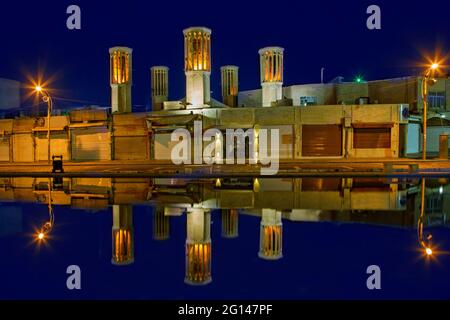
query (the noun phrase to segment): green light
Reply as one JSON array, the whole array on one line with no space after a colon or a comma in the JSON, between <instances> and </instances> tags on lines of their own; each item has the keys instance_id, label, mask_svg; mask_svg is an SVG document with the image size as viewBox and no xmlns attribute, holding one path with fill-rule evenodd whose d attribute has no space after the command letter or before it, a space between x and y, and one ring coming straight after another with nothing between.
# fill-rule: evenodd
<instances>
[{"instance_id":1,"label":"green light","mask_svg":"<svg viewBox=\"0 0 450 320\"><path fill-rule=\"evenodd\" d=\"M364 80L362 76L356 76L354 81L357 83L361 83L365 81Z\"/></svg>"}]
</instances>

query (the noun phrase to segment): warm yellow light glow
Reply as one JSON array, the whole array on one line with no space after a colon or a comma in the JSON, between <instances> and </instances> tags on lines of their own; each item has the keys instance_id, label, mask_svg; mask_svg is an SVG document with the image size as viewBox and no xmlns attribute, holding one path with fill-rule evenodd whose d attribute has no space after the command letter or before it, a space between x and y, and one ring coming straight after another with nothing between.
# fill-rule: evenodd
<instances>
[{"instance_id":1,"label":"warm yellow light glow","mask_svg":"<svg viewBox=\"0 0 450 320\"><path fill-rule=\"evenodd\" d=\"M253 184L253 191L255 192L259 192L260 186L260 184L258 178L255 178Z\"/></svg>"},{"instance_id":2,"label":"warm yellow light glow","mask_svg":"<svg viewBox=\"0 0 450 320\"><path fill-rule=\"evenodd\" d=\"M431 65L431 69L434 70L438 69L439 68L439 64L438 63L434 63Z\"/></svg>"},{"instance_id":3,"label":"warm yellow light glow","mask_svg":"<svg viewBox=\"0 0 450 320\"><path fill-rule=\"evenodd\" d=\"M42 92L42 87L38 85L37 86L36 84L35 89L37 92Z\"/></svg>"},{"instance_id":4,"label":"warm yellow light glow","mask_svg":"<svg viewBox=\"0 0 450 320\"><path fill-rule=\"evenodd\" d=\"M41 240L43 240L45 238L45 234L41 232L38 234L38 239Z\"/></svg>"},{"instance_id":5,"label":"warm yellow light glow","mask_svg":"<svg viewBox=\"0 0 450 320\"><path fill-rule=\"evenodd\" d=\"M431 248L426 248L425 251L428 256L432 255L433 253L433 252Z\"/></svg>"}]
</instances>

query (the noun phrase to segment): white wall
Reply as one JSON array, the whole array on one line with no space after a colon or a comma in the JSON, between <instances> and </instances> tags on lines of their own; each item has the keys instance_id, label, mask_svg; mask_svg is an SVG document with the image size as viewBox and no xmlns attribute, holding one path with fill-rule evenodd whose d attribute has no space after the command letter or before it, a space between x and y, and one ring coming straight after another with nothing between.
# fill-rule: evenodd
<instances>
[{"instance_id":1,"label":"white wall","mask_svg":"<svg viewBox=\"0 0 450 320\"><path fill-rule=\"evenodd\" d=\"M416 123L408 123L407 130L407 139L406 154L410 154L419 153L421 148L420 137L421 139L420 128L421 128L420 124Z\"/></svg>"},{"instance_id":2,"label":"white wall","mask_svg":"<svg viewBox=\"0 0 450 320\"><path fill-rule=\"evenodd\" d=\"M439 135L442 134L446 134L444 133L450 134L450 127L448 126L435 126L431 127L427 127L427 152L439 152Z\"/></svg>"}]
</instances>

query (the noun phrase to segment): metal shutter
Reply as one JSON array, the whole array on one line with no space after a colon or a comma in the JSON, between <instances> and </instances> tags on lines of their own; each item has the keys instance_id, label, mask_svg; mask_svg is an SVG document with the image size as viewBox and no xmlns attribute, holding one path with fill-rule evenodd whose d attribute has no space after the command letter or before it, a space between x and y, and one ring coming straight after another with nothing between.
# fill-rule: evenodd
<instances>
[{"instance_id":1,"label":"metal shutter","mask_svg":"<svg viewBox=\"0 0 450 320\"><path fill-rule=\"evenodd\" d=\"M302 125L302 157L341 156L342 154L342 125Z\"/></svg>"}]
</instances>

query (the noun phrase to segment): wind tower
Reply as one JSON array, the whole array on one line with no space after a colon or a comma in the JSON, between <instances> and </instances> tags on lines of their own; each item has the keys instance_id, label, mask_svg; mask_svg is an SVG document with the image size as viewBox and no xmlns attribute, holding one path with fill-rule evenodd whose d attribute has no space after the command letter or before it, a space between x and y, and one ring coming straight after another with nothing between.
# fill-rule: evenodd
<instances>
[{"instance_id":1,"label":"wind tower","mask_svg":"<svg viewBox=\"0 0 450 320\"><path fill-rule=\"evenodd\" d=\"M283 55L284 49L280 47L266 47L259 50L260 60L260 75L262 90L262 107L270 107L272 102L282 99L283 71Z\"/></svg>"},{"instance_id":2,"label":"wind tower","mask_svg":"<svg viewBox=\"0 0 450 320\"><path fill-rule=\"evenodd\" d=\"M238 236L238 210L236 209L222 209L222 237L225 238L237 238Z\"/></svg>"},{"instance_id":3,"label":"wind tower","mask_svg":"<svg viewBox=\"0 0 450 320\"><path fill-rule=\"evenodd\" d=\"M222 96L222 100L224 104L230 107L237 107L238 103L238 67L233 65L221 66L221 78Z\"/></svg>"},{"instance_id":4,"label":"wind tower","mask_svg":"<svg viewBox=\"0 0 450 320\"><path fill-rule=\"evenodd\" d=\"M156 240L160 241L167 240L170 238L170 217L165 215L165 208L163 207L156 207L154 212L153 215L153 239Z\"/></svg>"},{"instance_id":5,"label":"wind tower","mask_svg":"<svg viewBox=\"0 0 450 320\"><path fill-rule=\"evenodd\" d=\"M109 49L110 59L110 74L111 96L112 113L120 112L121 113L127 113L132 111L131 95L132 77L132 49L127 47L113 47Z\"/></svg>"},{"instance_id":6,"label":"wind tower","mask_svg":"<svg viewBox=\"0 0 450 320\"><path fill-rule=\"evenodd\" d=\"M211 30L204 27L192 27L183 30L184 38L185 76L186 74L186 98L187 108L197 108L208 107L210 104L210 84L211 62Z\"/></svg>"},{"instance_id":7,"label":"wind tower","mask_svg":"<svg viewBox=\"0 0 450 320\"><path fill-rule=\"evenodd\" d=\"M212 281L211 274L211 240L210 236L211 222L210 211L200 208L191 208L187 210L187 228L186 251L186 264L185 283L192 285L204 285L208 284Z\"/></svg>"},{"instance_id":8,"label":"wind tower","mask_svg":"<svg viewBox=\"0 0 450 320\"><path fill-rule=\"evenodd\" d=\"M152 107L152 111L157 111L163 109L163 103L168 100L169 91L168 84L168 76L169 68L165 66L153 66L151 69L151 89Z\"/></svg>"},{"instance_id":9,"label":"wind tower","mask_svg":"<svg viewBox=\"0 0 450 320\"><path fill-rule=\"evenodd\" d=\"M262 209L262 217L260 227L260 244L259 257L263 259L270 260L277 260L282 258L282 235L283 231L282 226L281 212L273 209Z\"/></svg>"},{"instance_id":10,"label":"wind tower","mask_svg":"<svg viewBox=\"0 0 450 320\"><path fill-rule=\"evenodd\" d=\"M131 205L113 205L113 216L112 239L112 258L111 263L119 266L132 264L134 261L134 239L133 216L133 209Z\"/></svg>"}]
</instances>

